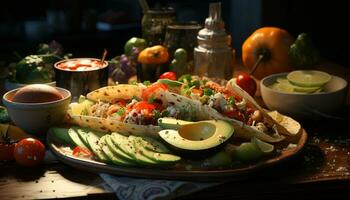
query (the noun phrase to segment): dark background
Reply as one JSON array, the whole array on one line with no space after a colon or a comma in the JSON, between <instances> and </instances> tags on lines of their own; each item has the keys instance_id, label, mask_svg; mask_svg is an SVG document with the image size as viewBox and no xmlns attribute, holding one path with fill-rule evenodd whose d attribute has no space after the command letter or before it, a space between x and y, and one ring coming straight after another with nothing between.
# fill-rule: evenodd
<instances>
[{"instance_id":1,"label":"dark background","mask_svg":"<svg viewBox=\"0 0 350 200\"><path fill-rule=\"evenodd\" d=\"M110 58L122 53L124 44L131 36L141 36L141 21L142 13L137 0L38 0L34 1L22 0L10 0L0 7L0 61L2 65L19 59L13 53L17 52L21 57L33 52L39 43L55 40L62 44L67 52L73 53L73 57L99 57L105 47L109 52L107 57ZM242 42L256 29L263 26L276 26L286 29L295 37L302 32L308 32L312 37L316 46L320 49L322 57L345 66L350 66L347 56L350 54L348 45L350 36L348 29L349 9L344 1L266 0L222 0L223 18L226 24L227 31L232 35L232 45L240 55ZM151 7L162 6L173 6L177 12L177 21L196 21L203 23L208 14L208 6L211 1L207 0L147 0Z\"/></svg>"}]
</instances>

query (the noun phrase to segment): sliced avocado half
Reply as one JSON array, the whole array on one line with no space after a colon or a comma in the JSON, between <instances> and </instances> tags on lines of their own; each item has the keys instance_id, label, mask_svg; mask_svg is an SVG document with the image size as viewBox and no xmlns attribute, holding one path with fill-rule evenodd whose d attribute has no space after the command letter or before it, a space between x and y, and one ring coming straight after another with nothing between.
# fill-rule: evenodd
<instances>
[{"instance_id":1,"label":"sliced avocado half","mask_svg":"<svg viewBox=\"0 0 350 200\"><path fill-rule=\"evenodd\" d=\"M172 147L178 150L182 150L194 152L194 151L209 150L220 146L224 143L233 135L234 131L233 126L229 123L225 121L219 120L210 120L195 122L188 122L181 120L173 120L174 127L179 126L178 130L170 129L165 129L159 132L159 136Z\"/></svg>"}]
</instances>

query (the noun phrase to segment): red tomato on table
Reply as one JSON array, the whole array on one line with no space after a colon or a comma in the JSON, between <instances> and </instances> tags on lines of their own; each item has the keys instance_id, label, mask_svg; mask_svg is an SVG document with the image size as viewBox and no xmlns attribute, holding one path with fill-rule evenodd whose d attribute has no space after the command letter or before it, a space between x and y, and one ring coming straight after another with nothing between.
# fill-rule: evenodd
<instances>
[{"instance_id":1,"label":"red tomato on table","mask_svg":"<svg viewBox=\"0 0 350 200\"><path fill-rule=\"evenodd\" d=\"M21 165L28 166L34 166L38 165L42 163L45 155L45 148L44 144L40 141L34 138L27 138L23 139L17 143L14 149L14 156L17 163Z\"/></svg>"}]
</instances>

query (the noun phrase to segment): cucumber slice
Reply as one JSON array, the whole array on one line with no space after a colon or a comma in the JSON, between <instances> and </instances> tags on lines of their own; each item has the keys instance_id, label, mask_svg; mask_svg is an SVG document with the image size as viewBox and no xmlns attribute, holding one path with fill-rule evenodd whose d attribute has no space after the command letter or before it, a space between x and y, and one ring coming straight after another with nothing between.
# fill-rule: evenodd
<instances>
[{"instance_id":1,"label":"cucumber slice","mask_svg":"<svg viewBox=\"0 0 350 200\"><path fill-rule=\"evenodd\" d=\"M100 137L98 136L93 132L89 132L87 137L87 141L89 144L90 149L96 156L101 162L109 163L111 162L107 156L103 151L100 145L99 144Z\"/></svg>"},{"instance_id":2,"label":"cucumber slice","mask_svg":"<svg viewBox=\"0 0 350 200\"><path fill-rule=\"evenodd\" d=\"M87 141L88 131L88 130L80 128L73 128L78 135L82 142L83 142L85 146L89 147L89 145Z\"/></svg>"},{"instance_id":3,"label":"cucumber slice","mask_svg":"<svg viewBox=\"0 0 350 200\"><path fill-rule=\"evenodd\" d=\"M163 144L157 140L149 137L141 136L143 137L136 137L135 141L138 142L143 143L141 144L145 147L144 148L150 151L161 153L171 153L169 149Z\"/></svg>"},{"instance_id":4,"label":"cucumber slice","mask_svg":"<svg viewBox=\"0 0 350 200\"><path fill-rule=\"evenodd\" d=\"M162 164L178 162L180 159L181 161L181 157L172 154L160 153L151 151L146 149L146 148L141 145L136 145L136 143L135 142L135 147L138 152L139 152L144 156L154 161L159 164Z\"/></svg>"},{"instance_id":5,"label":"cucumber slice","mask_svg":"<svg viewBox=\"0 0 350 200\"><path fill-rule=\"evenodd\" d=\"M134 163L117 156L117 155L112 152L109 148L106 142L107 139L110 138L110 135L105 135L101 137L99 141L99 145L104 153L109 159L112 163L116 165L127 166L135 165Z\"/></svg>"},{"instance_id":6,"label":"cucumber slice","mask_svg":"<svg viewBox=\"0 0 350 200\"><path fill-rule=\"evenodd\" d=\"M144 156L138 152L137 151L135 148L134 141L124 136L120 137L120 134L116 133L113 133L111 136L113 142L125 153L131 157L138 163L144 165L156 164L156 162Z\"/></svg>"},{"instance_id":7,"label":"cucumber slice","mask_svg":"<svg viewBox=\"0 0 350 200\"><path fill-rule=\"evenodd\" d=\"M53 127L51 128L50 128L48 132L49 132L56 138L60 140L63 144L67 144L72 146L76 145L75 144L70 137L68 133L69 128L63 128Z\"/></svg>"},{"instance_id":8,"label":"cucumber slice","mask_svg":"<svg viewBox=\"0 0 350 200\"><path fill-rule=\"evenodd\" d=\"M74 128L69 128L68 130L68 134L70 138L74 143L76 146L85 147L83 148L88 148L80 138L78 134L75 130Z\"/></svg>"},{"instance_id":9,"label":"cucumber slice","mask_svg":"<svg viewBox=\"0 0 350 200\"><path fill-rule=\"evenodd\" d=\"M132 157L127 154L121 150L118 146L114 144L112 140L112 136L107 135L110 137L106 137L105 140L106 143L111 152L116 155L116 156L133 163L135 162Z\"/></svg>"}]
</instances>

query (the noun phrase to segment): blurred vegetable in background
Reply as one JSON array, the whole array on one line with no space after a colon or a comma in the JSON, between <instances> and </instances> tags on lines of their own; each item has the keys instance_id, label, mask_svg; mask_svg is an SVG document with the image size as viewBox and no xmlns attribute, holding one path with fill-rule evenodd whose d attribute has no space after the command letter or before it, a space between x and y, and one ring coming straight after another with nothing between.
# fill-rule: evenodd
<instances>
[{"instance_id":1,"label":"blurred vegetable in background","mask_svg":"<svg viewBox=\"0 0 350 200\"><path fill-rule=\"evenodd\" d=\"M53 40L50 44L39 44L36 54L29 55L23 58L13 66L10 70L9 77L8 77L11 82L27 84L40 83L46 83L54 81L54 72L53 67L54 63L58 61L71 56L70 54L63 55L63 48L60 44Z\"/></svg>"},{"instance_id":2,"label":"blurred vegetable in background","mask_svg":"<svg viewBox=\"0 0 350 200\"><path fill-rule=\"evenodd\" d=\"M320 54L319 50L315 47L312 41L310 36L306 33L300 33L294 43L290 46L289 52L289 56L291 63L294 67L301 68L305 68L313 66L320 62Z\"/></svg>"},{"instance_id":3,"label":"blurred vegetable in background","mask_svg":"<svg viewBox=\"0 0 350 200\"><path fill-rule=\"evenodd\" d=\"M132 47L132 50L130 56L128 56L125 54L123 54L114 58L109 61L109 77L111 77L113 81L113 82L124 83L128 83L130 78L136 75L136 68L139 63L137 63L137 58L140 51L137 47Z\"/></svg>"},{"instance_id":4,"label":"blurred vegetable in background","mask_svg":"<svg viewBox=\"0 0 350 200\"><path fill-rule=\"evenodd\" d=\"M171 62L169 69L169 70L175 72L179 77L187 72L188 72L187 54L187 52L186 50L182 48L178 48L174 53L174 58Z\"/></svg>"},{"instance_id":5,"label":"blurred vegetable in background","mask_svg":"<svg viewBox=\"0 0 350 200\"><path fill-rule=\"evenodd\" d=\"M278 27L263 27L254 31L244 42L242 48L242 59L244 66L248 67L251 71L251 73L255 78L260 79L272 74L291 71L293 68L290 64L288 55L289 49L295 40L291 34L285 30Z\"/></svg>"},{"instance_id":6,"label":"blurred vegetable in background","mask_svg":"<svg viewBox=\"0 0 350 200\"><path fill-rule=\"evenodd\" d=\"M166 47L165 47L161 45L154 45L156 46L149 47L142 50L138 56L138 57L137 61L143 64L163 64L169 61L169 53Z\"/></svg>"},{"instance_id":7,"label":"blurred vegetable in background","mask_svg":"<svg viewBox=\"0 0 350 200\"><path fill-rule=\"evenodd\" d=\"M140 51L147 47L147 43L146 40L142 39L142 38L133 37L129 39L125 44L124 49L124 53L128 56L130 56L133 52L133 47L135 47L139 49Z\"/></svg>"},{"instance_id":8,"label":"blurred vegetable in background","mask_svg":"<svg viewBox=\"0 0 350 200\"><path fill-rule=\"evenodd\" d=\"M4 107L0 106L0 123L8 123L10 122L10 118L8 114L7 109Z\"/></svg>"}]
</instances>

